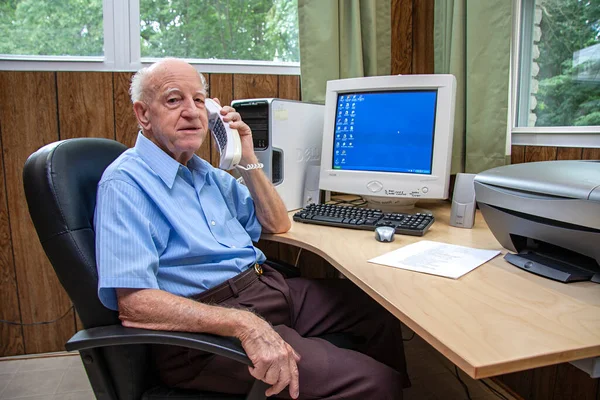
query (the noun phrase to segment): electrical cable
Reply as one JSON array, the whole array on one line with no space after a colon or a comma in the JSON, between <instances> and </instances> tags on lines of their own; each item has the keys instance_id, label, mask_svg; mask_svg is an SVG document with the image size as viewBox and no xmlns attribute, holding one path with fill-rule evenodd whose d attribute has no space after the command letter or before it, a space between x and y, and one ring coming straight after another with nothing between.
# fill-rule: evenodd
<instances>
[{"instance_id":1,"label":"electrical cable","mask_svg":"<svg viewBox=\"0 0 600 400\"><path fill-rule=\"evenodd\" d=\"M495 396L504 400L509 400L509 399L496 389L490 385L482 379L477 381L479 382L486 386ZM463 386L467 392L467 398L470 399L470 394L467 389L466 385L461 379L458 374L458 370L455 364L454 366L456 377ZM444 367L450 371L452 370L446 366Z\"/></svg>"},{"instance_id":2,"label":"electrical cable","mask_svg":"<svg viewBox=\"0 0 600 400\"><path fill-rule=\"evenodd\" d=\"M23 323L4 320L0 320L0 323L9 324L7 325L25 326L44 325L54 323L62 319L68 315L73 309L74 311L74 306L71 306L63 315L58 318L55 319L50 321L37 322L31 323Z\"/></svg>"},{"instance_id":3,"label":"electrical cable","mask_svg":"<svg viewBox=\"0 0 600 400\"><path fill-rule=\"evenodd\" d=\"M454 366L456 377L460 383L463 387L466 393L467 398L468 400L472 400L472 398L470 396L470 394L467 386L462 380L459 375L458 369L457 369L456 365Z\"/></svg>"},{"instance_id":4,"label":"electrical cable","mask_svg":"<svg viewBox=\"0 0 600 400\"><path fill-rule=\"evenodd\" d=\"M332 198L331 201L331 203L326 203L329 204L337 205L340 204L345 204L348 202L344 200L337 200Z\"/></svg>"},{"instance_id":5,"label":"electrical cable","mask_svg":"<svg viewBox=\"0 0 600 400\"><path fill-rule=\"evenodd\" d=\"M358 197L350 200L342 199L338 197L332 197L331 200L334 203L329 203L334 205L343 204L348 204L359 207L362 206L366 205L367 203L362 197Z\"/></svg>"},{"instance_id":6,"label":"electrical cable","mask_svg":"<svg viewBox=\"0 0 600 400\"><path fill-rule=\"evenodd\" d=\"M479 381L484 384L490 391L498 397L504 400L508 400L509 399L505 396L503 394L483 380Z\"/></svg>"},{"instance_id":7,"label":"electrical cable","mask_svg":"<svg viewBox=\"0 0 600 400\"><path fill-rule=\"evenodd\" d=\"M402 340L406 342L411 341L415 336L415 332L413 331L411 336L410 337L405 339L406 338L402 337Z\"/></svg>"},{"instance_id":8,"label":"electrical cable","mask_svg":"<svg viewBox=\"0 0 600 400\"><path fill-rule=\"evenodd\" d=\"M303 249L301 248L300 247L298 254L297 254L294 266L297 267L298 267L300 256L301 254Z\"/></svg>"},{"instance_id":9,"label":"electrical cable","mask_svg":"<svg viewBox=\"0 0 600 400\"><path fill-rule=\"evenodd\" d=\"M367 202L364 199L360 198L358 199L354 199L356 200L349 201L349 204L351 204L357 207L367 206Z\"/></svg>"}]
</instances>

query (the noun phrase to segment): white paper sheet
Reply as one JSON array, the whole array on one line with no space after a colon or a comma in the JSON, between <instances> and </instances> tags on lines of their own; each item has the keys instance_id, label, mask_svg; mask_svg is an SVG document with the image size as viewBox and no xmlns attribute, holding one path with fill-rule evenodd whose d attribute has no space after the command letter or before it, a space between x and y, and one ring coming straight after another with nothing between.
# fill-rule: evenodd
<instances>
[{"instance_id":1,"label":"white paper sheet","mask_svg":"<svg viewBox=\"0 0 600 400\"><path fill-rule=\"evenodd\" d=\"M380 264L414 271L437 275L456 279L471 271L477 267L488 261L500 253L500 251L492 250L484 250L430 241L420 241L374 258L368 261L372 263Z\"/></svg>"}]
</instances>

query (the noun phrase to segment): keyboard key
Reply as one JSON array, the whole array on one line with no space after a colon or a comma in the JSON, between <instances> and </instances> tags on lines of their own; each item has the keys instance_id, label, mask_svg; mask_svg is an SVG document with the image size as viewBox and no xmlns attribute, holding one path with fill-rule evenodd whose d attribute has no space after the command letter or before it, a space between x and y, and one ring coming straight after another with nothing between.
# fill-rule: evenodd
<instances>
[{"instance_id":1,"label":"keyboard key","mask_svg":"<svg viewBox=\"0 0 600 400\"><path fill-rule=\"evenodd\" d=\"M343 220L343 218L337 217L333 217L322 215L317 215L313 216L312 220L316 221L327 222L336 222L341 223Z\"/></svg>"}]
</instances>

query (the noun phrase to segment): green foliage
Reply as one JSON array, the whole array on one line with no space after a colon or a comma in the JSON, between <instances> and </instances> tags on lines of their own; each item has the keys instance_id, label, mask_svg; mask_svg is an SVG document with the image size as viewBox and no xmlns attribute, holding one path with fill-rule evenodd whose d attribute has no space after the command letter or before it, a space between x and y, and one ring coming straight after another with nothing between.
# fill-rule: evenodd
<instances>
[{"instance_id":1,"label":"green foliage","mask_svg":"<svg viewBox=\"0 0 600 400\"><path fill-rule=\"evenodd\" d=\"M3 39L0 43L0 54L41 55L75 55L94 56L103 55L103 43L102 0L7 0L0 5L0 34Z\"/></svg>"},{"instance_id":2,"label":"green foliage","mask_svg":"<svg viewBox=\"0 0 600 400\"><path fill-rule=\"evenodd\" d=\"M238 60L299 61L297 0L140 0L141 57L171 57ZM103 55L103 19L102 0L1 0L0 5L0 54L41 55ZM127 38L115 38L120 41Z\"/></svg>"},{"instance_id":3,"label":"green foliage","mask_svg":"<svg viewBox=\"0 0 600 400\"><path fill-rule=\"evenodd\" d=\"M537 116L536 126L563 126L600 125L600 84L600 22L600 2L596 0L543 0L542 4L543 14L541 24L542 37L539 44L540 56L537 61L540 67L539 78L539 90L536 96L538 103L534 111ZM586 48L595 54L587 61L573 66L575 52Z\"/></svg>"},{"instance_id":4,"label":"green foliage","mask_svg":"<svg viewBox=\"0 0 600 400\"><path fill-rule=\"evenodd\" d=\"M141 0L141 54L146 57L160 57L171 56L187 58L248 60L264 60L299 61L297 14L297 1L279 0Z\"/></svg>"}]
</instances>

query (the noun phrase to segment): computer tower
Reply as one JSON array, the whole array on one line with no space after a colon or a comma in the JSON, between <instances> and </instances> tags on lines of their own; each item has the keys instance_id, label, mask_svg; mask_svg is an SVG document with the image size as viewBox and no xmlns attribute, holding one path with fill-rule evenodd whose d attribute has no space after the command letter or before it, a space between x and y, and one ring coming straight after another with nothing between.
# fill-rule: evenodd
<instances>
[{"instance_id":1,"label":"computer tower","mask_svg":"<svg viewBox=\"0 0 600 400\"><path fill-rule=\"evenodd\" d=\"M232 105L241 116L243 121L249 125L253 134L254 150L260 162L264 164L264 172L271 180L289 211L300 208L311 202L318 202L318 196L314 195L313 187L318 187L318 182L307 182L306 179L318 179L318 174L307 174L311 166L320 166L324 109L324 105L274 98L246 99L233 101Z\"/></svg>"}]
</instances>

